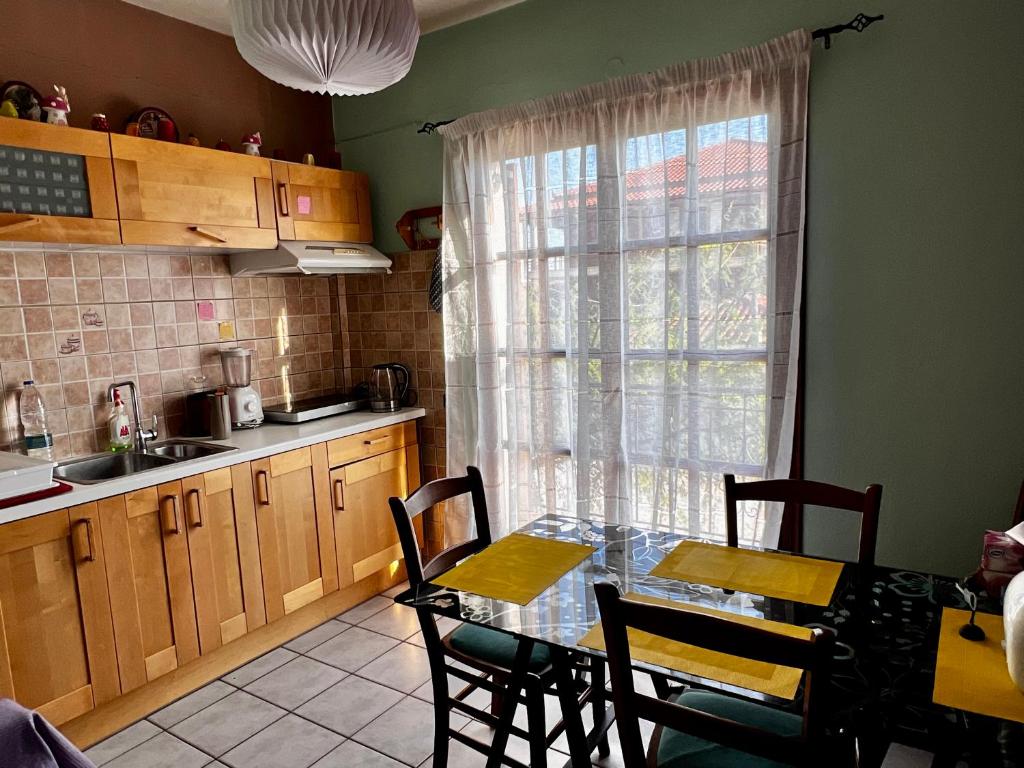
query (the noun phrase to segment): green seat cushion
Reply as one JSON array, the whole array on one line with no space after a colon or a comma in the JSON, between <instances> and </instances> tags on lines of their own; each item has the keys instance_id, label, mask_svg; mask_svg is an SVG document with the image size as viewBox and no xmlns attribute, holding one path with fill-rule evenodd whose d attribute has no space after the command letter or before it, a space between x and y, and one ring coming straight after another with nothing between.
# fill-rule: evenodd
<instances>
[{"instance_id":1,"label":"green seat cushion","mask_svg":"<svg viewBox=\"0 0 1024 768\"><path fill-rule=\"evenodd\" d=\"M662 734L657 756L657 765L661 768L753 768L783 768L784 764L763 758L682 732L665 728ZM748 701L734 698L708 691L684 691L675 699L679 704L785 736L797 737L803 732L803 719L798 715Z\"/></svg>"},{"instance_id":2,"label":"green seat cushion","mask_svg":"<svg viewBox=\"0 0 1024 768\"><path fill-rule=\"evenodd\" d=\"M518 639L504 632L471 624L464 624L450 634L449 641L454 649L464 654L503 668L511 668L518 648ZM535 671L550 664L550 652L548 646L540 643L535 643L530 659L529 670Z\"/></svg>"}]
</instances>

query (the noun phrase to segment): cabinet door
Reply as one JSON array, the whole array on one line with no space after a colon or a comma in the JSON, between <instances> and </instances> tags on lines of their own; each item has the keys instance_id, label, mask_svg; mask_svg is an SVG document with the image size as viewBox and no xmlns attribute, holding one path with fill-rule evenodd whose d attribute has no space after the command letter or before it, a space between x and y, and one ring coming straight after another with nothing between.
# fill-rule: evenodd
<instances>
[{"instance_id":1,"label":"cabinet door","mask_svg":"<svg viewBox=\"0 0 1024 768\"><path fill-rule=\"evenodd\" d=\"M122 235L124 244L264 248L275 247L277 239L270 161L264 158L120 135L110 135Z\"/></svg>"},{"instance_id":2,"label":"cabinet door","mask_svg":"<svg viewBox=\"0 0 1024 768\"><path fill-rule=\"evenodd\" d=\"M103 529L108 581L122 690L126 693L198 657L199 653L195 608L180 482L173 482L102 500L98 504Z\"/></svg>"},{"instance_id":3,"label":"cabinet door","mask_svg":"<svg viewBox=\"0 0 1024 768\"><path fill-rule=\"evenodd\" d=\"M61 126L56 126L25 120L0 119L0 241L121 244L108 134Z\"/></svg>"},{"instance_id":4,"label":"cabinet door","mask_svg":"<svg viewBox=\"0 0 1024 768\"><path fill-rule=\"evenodd\" d=\"M273 621L339 588L333 526L329 497L329 475L325 444L317 444L263 459L251 463L257 512L257 526L268 621Z\"/></svg>"},{"instance_id":5,"label":"cabinet door","mask_svg":"<svg viewBox=\"0 0 1024 768\"><path fill-rule=\"evenodd\" d=\"M94 503L67 510L57 511L0 526L0 697L10 697L27 707L37 709L53 723L61 724L117 696L120 692L104 564L101 530Z\"/></svg>"},{"instance_id":6,"label":"cabinet door","mask_svg":"<svg viewBox=\"0 0 1024 768\"><path fill-rule=\"evenodd\" d=\"M184 510L183 521L186 525L201 653L205 654L266 623L250 466L246 463L209 472L182 480Z\"/></svg>"},{"instance_id":7,"label":"cabinet door","mask_svg":"<svg viewBox=\"0 0 1024 768\"><path fill-rule=\"evenodd\" d=\"M331 472L332 498L336 519L335 534L338 557L340 584L344 587L371 575L403 558L388 499L393 496L404 498L419 485L418 446L414 444L337 468ZM422 515L415 520L417 536L423 546Z\"/></svg>"},{"instance_id":8,"label":"cabinet door","mask_svg":"<svg viewBox=\"0 0 1024 768\"><path fill-rule=\"evenodd\" d=\"M278 233L281 240L304 240L343 241L369 243L373 240L368 178L362 173L273 161L273 175L276 194Z\"/></svg>"}]
</instances>

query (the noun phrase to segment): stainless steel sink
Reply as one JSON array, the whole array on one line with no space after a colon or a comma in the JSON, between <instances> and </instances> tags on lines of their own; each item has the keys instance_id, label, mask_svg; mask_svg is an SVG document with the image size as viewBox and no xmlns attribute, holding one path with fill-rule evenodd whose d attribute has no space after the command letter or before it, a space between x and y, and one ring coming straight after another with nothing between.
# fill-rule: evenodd
<instances>
[{"instance_id":1,"label":"stainless steel sink","mask_svg":"<svg viewBox=\"0 0 1024 768\"><path fill-rule=\"evenodd\" d=\"M59 479L81 484L94 484L221 453L237 450L233 447L186 440L167 440L147 447L147 452L106 453L62 462L54 469L54 476Z\"/></svg>"},{"instance_id":2,"label":"stainless steel sink","mask_svg":"<svg viewBox=\"0 0 1024 768\"><path fill-rule=\"evenodd\" d=\"M182 440L168 440L148 446L148 454L172 458L176 461L183 461L201 458L225 452L236 450L235 448L196 441Z\"/></svg>"}]
</instances>

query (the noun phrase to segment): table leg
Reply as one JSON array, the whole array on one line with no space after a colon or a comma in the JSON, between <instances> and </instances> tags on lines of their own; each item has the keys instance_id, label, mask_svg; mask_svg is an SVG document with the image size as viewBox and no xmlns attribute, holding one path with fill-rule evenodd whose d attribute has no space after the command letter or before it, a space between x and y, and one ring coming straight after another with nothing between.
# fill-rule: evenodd
<instances>
[{"instance_id":1,"label":"table leg","mask_svg":"<svg viewBox=\"0 0 1024 768\"><path fill-rule=\"evenodd\" d=\"M508 740L518 705L520 694L523 690L528 672L528 668L534 644L534 640L520 637L517 650L508 681L505 699L499 719L498 726L493 736L486 763L486 768L499 768L505 755Z\"/></svg>"},{"instance_id":2,"label":"table leg","mask_svg":"<svg viewBox=\"0 0 1024 768\"><path fill-rule=\"evenodd\" d=\"M555 671L557 692L562 712L562 716L571 759L569 764L575 768L590 768L590 751L572 674L572 667L568 653L564 649L551 646L552 661Z\"/></svg>"}]
</instances>

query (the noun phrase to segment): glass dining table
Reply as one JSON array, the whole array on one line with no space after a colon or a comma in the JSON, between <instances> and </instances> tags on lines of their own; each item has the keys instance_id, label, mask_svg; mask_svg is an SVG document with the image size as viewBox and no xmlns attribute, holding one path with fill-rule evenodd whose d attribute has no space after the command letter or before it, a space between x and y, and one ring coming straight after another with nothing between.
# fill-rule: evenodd
<instances>
[{"instance_id":1,"label":"glass dining table","mask_svg":"<svg viewBox=\"0 0 1024 768\"><path fill-rule=\"evenodd\" d=\"M525 606L425 582L396 596L396 602L581 654L603 655L578 643L600 619L593 583L603 581L614 583L622 593L633 592L747 616L811 627L828 627L837 633L829 711L830 723L857 737L862 766L880 765L891 741L931 751L937 755L934 765L955 765L962 755L969 755L971 765L1001 768L1024 765L1024 725L945 708L932 702L939 623L943 606L964 608L953 578L877 566L865 574L857 564L845 563L829 605L819 606L653 576L650 571L686 537L679 534L552 515L539 518L520 529L519 533L588 545L596 551ZM694 683L783 705L794 704L634 660L637 670L662 674L684 683ZM590 755L574 755L574 764L589 763Z\"/></svg>"}]
</instances>

